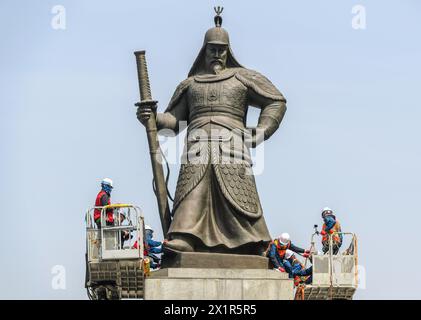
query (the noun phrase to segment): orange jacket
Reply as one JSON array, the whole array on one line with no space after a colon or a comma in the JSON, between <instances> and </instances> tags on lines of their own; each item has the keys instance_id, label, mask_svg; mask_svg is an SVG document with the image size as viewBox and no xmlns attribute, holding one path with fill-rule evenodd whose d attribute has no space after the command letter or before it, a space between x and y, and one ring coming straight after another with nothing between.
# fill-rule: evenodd
<instances>
[{"instance_id":1,"label":"orange jacket","mask_svg":"<svg viewBox=\"0 0 421 320\"><path fill-rule=\"evenodd\" d=\"M332 235L332 239L333 243L341 243L342 241L341 237L338 233L334 234L336 232L341 232L341 227L339 221L337 221L337 219L335 224L330 230L326 231L326 224L323 224L322 231L324 231L324 234L322 238L322 243L328 242L329 240L329 234Z\"/></svg>"}]
</instances>

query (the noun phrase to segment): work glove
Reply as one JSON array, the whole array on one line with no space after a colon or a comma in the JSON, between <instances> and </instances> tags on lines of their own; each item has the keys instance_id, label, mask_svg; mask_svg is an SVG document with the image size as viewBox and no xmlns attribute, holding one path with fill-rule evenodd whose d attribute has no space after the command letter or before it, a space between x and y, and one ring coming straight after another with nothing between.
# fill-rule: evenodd
<instances>
[{"instance_id":1,"label":"work glove","mask_svg":"<svg viewBox=\"0 0 421 320\"><path fill-rule=\"evenodd\" d=\"M323 230L319 233L323 236L325 236L327 234L325 230Z\"/></svg>"},{"instance_id":2,"label":"work glove","mask_svg":"<svg viewBox=\"0 0 421 320\"><path fill-rule=\"evenodd\" d=\"M297 286L301 283L301 281L300 277L296 276L294 278L294 285Z\"/></svg>"},{"instance_id":3,"label":"work glove","mask_svg":"<svg viewBox=\"0 0 421 320\"><path fill-rule=\"evenodd\" d=\"M306 250L303 255L304 258L308 258L310 256L310 252L307 250Z\"/></svg>"}]
</instances>

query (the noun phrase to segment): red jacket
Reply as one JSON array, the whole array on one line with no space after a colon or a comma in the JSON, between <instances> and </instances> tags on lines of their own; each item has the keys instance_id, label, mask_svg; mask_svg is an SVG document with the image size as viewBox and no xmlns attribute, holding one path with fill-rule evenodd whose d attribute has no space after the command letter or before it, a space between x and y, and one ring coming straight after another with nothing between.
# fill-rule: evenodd
<instances>
[{"instance_id":1,"label":"red jacket","mask_svg":"<svg viewBox=\"0 0 421 320\"><path fill-rule=\"evenodd\" d=\"M97 207L99 207L111 204L111 200L109 195L103 190L101 190L98 194L96 198L95 205ZM112 223L114 223L113 209L109 209L108 211L107 209L107 222ZM101 209L94 209L94 221L97 222L101 217Z\"/></svg>"}]
</instances>

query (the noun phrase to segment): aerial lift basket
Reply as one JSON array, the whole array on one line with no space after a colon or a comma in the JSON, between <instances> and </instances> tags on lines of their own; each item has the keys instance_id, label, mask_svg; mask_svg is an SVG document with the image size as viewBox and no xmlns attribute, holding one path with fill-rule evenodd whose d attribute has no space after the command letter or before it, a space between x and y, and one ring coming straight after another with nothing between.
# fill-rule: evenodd
<instances>
[{"instance_id":1,"label":"aerial lift basket","mask_svg":"<svg viewBox=\"0 0 421 320\"><path fill-rule=\"evenodd\" d=\"M86 245L87 249L86 258L86 278L85 285L90 299L110 299L133 298L143 298L144 270L144 220L142 212L140 208L136 206L128 204L114 204L101 207L94 207L87 210L86 217ZM93 213L95 209L101 209L100 228L93 222ZM107 211L113 210L114 223L110 225L106 223ZM130 233L129 239L125 241L122 240L122 232ZM120 218L124 213L125 219L125 223L121 223Z\"/></svg>"},{"instance_id":2,"label":"aerial lift basket","mask_svg":"<svg viewBox=\"0 0 421 320\"><path fill-rule=\"evenodd\" d=\"M312 281L312 285L301 285L297 289L296 299L313 300L332 300L336 299L347 300L351 300L358 286L358 263L357 240L356 234L351 233L341 232L335 234L342 234L342 236L352 236L350 246L343 252L338 252L335 256L333 253L333 248L332 235L329 236L329 250L327 254L321 255L312 255L312 262L313 268Z\"/></svg>"}]
</instances>

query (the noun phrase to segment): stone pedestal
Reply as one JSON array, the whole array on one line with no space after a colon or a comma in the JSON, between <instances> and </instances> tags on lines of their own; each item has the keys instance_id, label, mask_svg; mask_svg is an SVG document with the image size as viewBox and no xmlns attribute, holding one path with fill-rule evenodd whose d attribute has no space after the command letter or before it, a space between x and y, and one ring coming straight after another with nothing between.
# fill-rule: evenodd
<instances>
[{"instance_id":1,"label":"stone pedestal","mask_svg":"<svg viewBox=\"0 0 421 320\"><path fill-rule=\"evenodd\" d=\"M217 253L193 252L165 252L162 261L162 268L191 268L212 269L216 268L239 269L269 269L269 262L268 258L262 256L254 255L227 254Z\"/></svg>"},{"instance_id":2,"label":"stone pedestal","mask_svg":"<svg viewBox=\"0 0 421 320\"><path fill-rule=\"evenodd\" d=\"M294 297L293 281L289 279L286 273L281 273L277 271L265 269L237 269L215 268L168 268L153 272L150 276L145 279L145 283L144 300L151 300L232 300L236 299L241 300L292 300Z\"/></svg>"}]
</instances>

